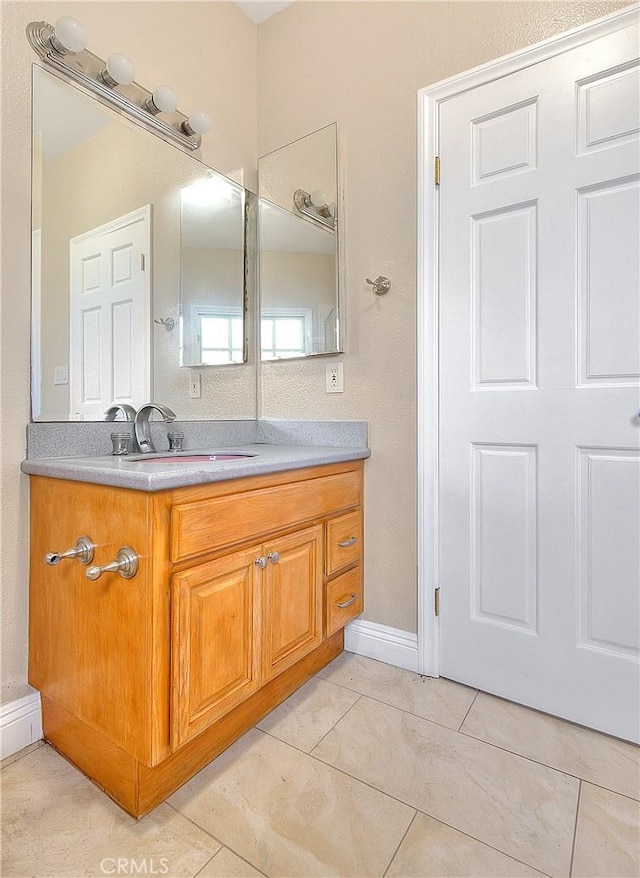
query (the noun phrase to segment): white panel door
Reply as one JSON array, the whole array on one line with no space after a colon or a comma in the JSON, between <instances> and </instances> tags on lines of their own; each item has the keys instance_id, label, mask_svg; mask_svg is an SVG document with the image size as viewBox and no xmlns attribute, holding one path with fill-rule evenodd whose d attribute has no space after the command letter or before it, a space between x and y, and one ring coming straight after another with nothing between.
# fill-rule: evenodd
<instances>
[{"instance_id":1,"label":"white panel door","mask_svg":"<svg viewBox=\"0 0 640 878\"><path fill-rule=\"evenodd\" d=\"M471 90L440 104L439 137L442 173L440 192L440 447L439 541L441 601L440 671L441 675L630 740L640 740L640 422L638 418L640 366L639 178L640 82L638 31L631 27Z\"/></svg>"},{"instance_id":2,"label":"white panel door","mask_svg":"<svg viewBox=\"0 0 640 878\"><path fill-rule=\"evenodd\" d=\"M137 408L150 399L150 291L151 207L147 206L70 240L71 309L70 392L72 419L102 419L107 408L114 403L128 403Z\"/></svg>"}]
</instances>

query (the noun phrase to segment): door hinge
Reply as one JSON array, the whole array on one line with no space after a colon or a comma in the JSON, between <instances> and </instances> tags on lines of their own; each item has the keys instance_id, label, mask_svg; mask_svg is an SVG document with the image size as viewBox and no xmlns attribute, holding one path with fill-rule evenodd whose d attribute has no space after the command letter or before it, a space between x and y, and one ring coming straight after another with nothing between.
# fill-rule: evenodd
<instances>
[{"instance_id":1,"label":"door hinge","mask_svg":"<svg viewBox=\"0 0 640 878\"><path fill-rule=\"evenodd\" d=\"M440 587L436 587L434 591L434 613L437 618L440 614Z\"/></svg>"},{"instance_id":2,"label":"door hinge","mask_svg":"<svg viewBox=\"0 0 640 878\"><path fill-rule=\"evenodd\" d=\"M434 162L434 175L435 185L438 186L440 185L441 178L440 157L436 155Z\"/></svg>"},{"instance_id":3,"label":"door hinge","mask_svg":"<svg viewBox=\"0 0 640 878\"><path fill-rule=\"evenodd\" d=\"M140 253L140 267L142 272L146 272L146 258L144 253Z\"/></svg>"}]
</instances>

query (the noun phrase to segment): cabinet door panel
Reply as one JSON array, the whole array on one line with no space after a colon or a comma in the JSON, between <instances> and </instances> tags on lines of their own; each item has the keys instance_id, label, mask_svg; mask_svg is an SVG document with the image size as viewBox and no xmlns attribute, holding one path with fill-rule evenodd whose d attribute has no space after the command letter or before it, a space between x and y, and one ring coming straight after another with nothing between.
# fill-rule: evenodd
<instances>
[{"instance_id":1,"label":"cabinet door panel","mask_svg":"<svg viewBox=\"0 0 640 878\"><path fill-rule=\"evenodd\" d=\"M285 670L321 643L322 639L322 526L316 526L269 543L265 548L265 554L270 559L277 553L277 563L269 559L264 574L263 611L263 676L265 681Z\"/></svg>"},{"instance_id":2,"label":"cabinet door panel","mask_svg":"<svg viewBox=\"0 0 640 878\"><path fill-rule=\"evenodd\" d=\"M254 562L261 552L258 548L243 551L175 575L173 579L173 599L174 615L172 657L173 704L172 717L172 744L179 746L222 716L254 692L260 686L260 604L259 573Z\"/></svg>"}]
</instances>

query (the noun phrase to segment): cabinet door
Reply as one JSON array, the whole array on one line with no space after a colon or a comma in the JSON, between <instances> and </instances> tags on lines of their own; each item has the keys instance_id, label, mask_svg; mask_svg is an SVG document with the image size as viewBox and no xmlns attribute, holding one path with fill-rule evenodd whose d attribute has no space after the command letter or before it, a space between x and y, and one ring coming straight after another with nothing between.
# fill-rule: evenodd
<instances>
[{"instance_id":1,"label":"cabinet door","mask_svg":"<svg viewBox=\"0 0 640 878\"><path fill-rule=\"evenodd\" d=\"M316 526L273 541L264 547L267 564L264 571L263 600L263 677L265 681L280 673L317 647L322 641L322 526Z\"/></svg>"},{"instance_id":2,"label":"cabinet door","mask_svg":"<svg viewBox=\"0 0 640 878\"><path fill-rule=\"evenodd\" d=\"M261 554L260 546L239 552L177 574L173 578L172 691L172 745L176 747L198 734L257 690L261 684L260 673L260 570L254 562Z\"/></svg>"}]
</instances>

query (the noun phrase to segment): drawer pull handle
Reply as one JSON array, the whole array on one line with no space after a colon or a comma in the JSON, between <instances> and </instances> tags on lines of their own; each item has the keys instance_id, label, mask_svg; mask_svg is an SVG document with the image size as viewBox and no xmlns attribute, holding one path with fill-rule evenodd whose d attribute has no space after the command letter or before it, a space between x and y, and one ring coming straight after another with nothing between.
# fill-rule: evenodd
<instances>
[{"instance_id":1,"label":"drawer pull handle","mask_svg":"<svg viewBox=\"0 0 640 878\"><path fill-rule=\"evenodd\" d=\"M119 549L115 560L103 566L94 566L89 568L85 574L88 579L94 581L99 579L104 573L117 572L123 579L131 579L138 573L138 555L133 549L127 546Z\"/></svg>"},{"instance_id":2,"label":"drawer pull handle","mask_svg":"<svg viewBox=\"0 0 640 878\"><path fill-rule=\"evenodd\" d=\"M354 604L357 598L357 594L353 593L348 600L341 602L336 602L336 606L341 609L346 608Z\"/></svg>"},{"instance_id":3,"label":"drawer pull handle","mask_svg":"<svg viewBox=\"0 0 640 878\"><path fill-rule=\"evenodd\" d=\"M338 543L338 546L342 548L348 547L353 545L358 542L358 538L357 536L353 536L346 540Z\"/></svg>"},{"instance_id":4,"label":"drawer pull handle","mask_svg":"<svg viewBox=\"0 0 640 878\"><path fill-rule=\"evenodd\" d=\"M255 565L261 569L263 569L266 567L267 561L265 557L263 556L259 556L261 557L256 558L254 562Z\"/></svg>"},{"instance_id":5,"label":"drawer pull handle","mask_svg":"<svg viewBox=\"0 0 640 878\"><path fill-rule=\"evenodd\" d=\"M63 559L77 559L81 564L86 565L90 564L93 559L95 547L90 538L86 536L80 536L77 541L75 547L62 552L52 552L45 554L44 559L45 564L49 566L57 566Z\"/></svg>"},{"instance_id":6,"label":"drawer pull handle","mask_svg":"<svg viewBox=\"0 0 640 878\"><path fill-rule=\"evenodd\" d=\"M278 552L276 551L277 552L272 552L268 554L268 560L272 562L273 564L277 564L279 560L280 556Z\"/></svg>"}]
</instances>

